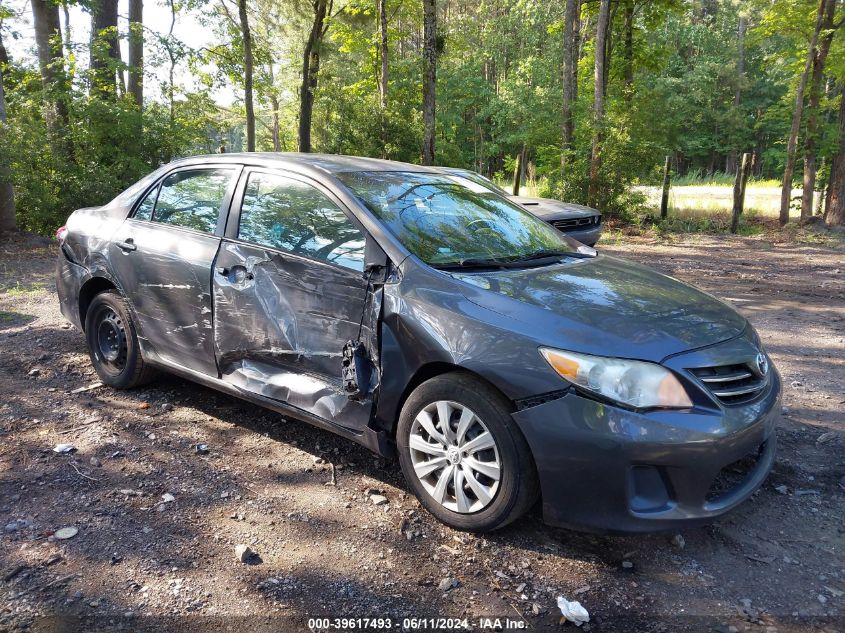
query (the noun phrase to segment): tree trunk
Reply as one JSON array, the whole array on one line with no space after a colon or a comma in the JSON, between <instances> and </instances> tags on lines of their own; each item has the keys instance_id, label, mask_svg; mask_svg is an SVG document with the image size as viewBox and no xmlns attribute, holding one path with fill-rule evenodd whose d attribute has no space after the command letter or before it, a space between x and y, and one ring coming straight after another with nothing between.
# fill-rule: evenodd
<instances>
[{"instance_id":1,"label":"tree trunk","mask_svg":"<svg viewBox=\"0 0 845 633\"><path fill-rule=\"evenodd\" d=\"M9 153L3 150L0 154L0 235L15 231L16 225L14 191L11 179L11 171L8 162ZM7 121L3 75L8 58L2 39L2 31L0 31L0 127L5 127Z\"/></svg>"},{"instance_id":2,"label":"tree trunk","mask_svg":"<svg viewBox=\"0 0 845 633\"><path fill-rule=\"evenodd\" d=\"M828 226L845 226L845 87L843 87L843 94L840 101L839 116L839 141L838 150L831 165L831 172L828 190L825 217L825 221Z\"/></svg>"},{"instance_id":3,"label":"tree trunk","mask_svg":"<svg viewBox=\"0 0 845 633\"><path fill-rule=\"evenodd\" d=\"M661 219L666 219L668 216L668 207L671 176L671 156L667 155L665 159L660 210L660 215Z\"/></svg>"},{"instance_id":4,"label":"tree trunk","mask_svg":"<svg viewBox=\"0 0 845 633\"><path fill-rule=\"evenodd\" d=\"M382 110L386 110L387 104L388 76L388 47L387 14L386 0L378 0L379 24L380 46L380 58L381 68L379 86L380 106Z\"/></svg>"},{"instance_id":5,"label":"tree trunk","mask_svg":"<svg viewBox=\"0 0 845 633\"><path fill-rule=\"evenodd\" d=\"M91 24L90 68L92 72L93 88L105 96L116 94L116 62L120 62L120 53L117 30L118 12L118 0L95 0L91 6L92 15Z\"/></svg>"},{"instance_id":6,"label":"tree trunk","mask_svg":"<svg viewBox=\"0 0 845 633\"><path fill-rule=\"evenodd\" d=\"M273 64L271 62L268 67L269 69L269 76L271 88L270 92L270 96L272 111L272 132L273 152L279 152L283 151L281 142L279 110L280 106L279 100L275 85L275 76Z\"/></svg>"},{"instance_id":7,"label":"tree trunk","mask_svg":"<svg viewBox=\"0 0 845 633\"><path fill-rule=\"evenodd\" d=\"M784 226L788 221L792 190L792 181L795 167L798 138L803 111L804 94L812 65L816 55L816 47L824 16L826 5L830 0L820 0L813 33L810 42L804 68L796 91L791 128L788 137L786 163L783 177L779 218L780 225Z\"/></svg>"},{"instance_id":8,"label":"tree trunk","mask_svg":"<svg viewBox=\"0 0 845 633\"><path fill-rule=\"evenodd\" d=\"M62 9L64 17L64 46L66 55L69 56L73 54L72 37L69 8L68 2L66 0L62 2Z\"/></svg>"},{"instance_id":9,"label":"tree trunk","mask_svg":"<svg viewBox=\"0 0 845 633\"><path fill-rule=\"evenodd\" d=\"M609 23L609 0L601 0L596 36L595 47L593 122L593 133L588 192L588 205L595 206L598 189L598 179L601 161L601 148L603 139L604 111L604 87L606 42Z\"/></svg>"},{"instance_id":10,"label":"tree trunk","mask_svg":"<svg viewBox=\"0 0 845 633\"><path fill-rule=\"evenodd\" d=\"M437 27L436 0L423 0L423 7L424 13L423 24L424 28L423 43L424 71L423 86L423 116L424 132L422 154L422 165L433 165L435 153L436 69L437 57Z\"/></svg>"},{"instance_id":11,"label":"tree trunk","mask_svg":"<svg viewBox=\"0 0 845 633\"><path fill-rule=\"evenodd\" d=\"M803 186L801 213L801 221L807 221L812 215L817 171L816 156L816 144L818 132L818 113L822 93L824 77L824 68L834 34L833 26L836 4L836 0L827 0L822 27L825 33L821 38L812 63L812 74L810 82L807 108L806 127L804 139L804 163Z\"/></svg>"},{"instance_id":12,"label":"tree trunk","mask_svg":"<svg viewBox=\"0 0 845 633\"><path fill-rule=\"evenodd\" d=\"M563 177L566 166L571 154L574 142L575 122L573 109L577 100L577 71L579 52L579 44L580 0L567 0L565 12L564 37L563 84L562 123L561 166L561 176Z\"/></svg>"},{"instance_id":13,"label":"tree trunk","mask_svg":"<svg viewBox=\"0 0 845 633\"><path fill-rule=\"evenodd\" d=\"M143 21L143 0L129 0L129 34L128 57L129 72L128 79L128 92L139 108L143 108L143 74L144 64L143 57L144 44Z\"/></svg>"},{"instance_id":14,"label":"tree trunk","mask_svg":"<svg viewBox=\"0 0 845 633\"><path fill-rule=\"evenodd\" d=\"M303 55L302 81L300 89L299 146L299 152L311 152L311 127L313 114L314 92L317 86L320 61L320 50L324 36L328 27L326 20L330 5L328 0L312 0L312 5L314 16L310 33L306 43Z\"/></svg>"},{"instance_id":15,"label":"tree trunk","mask_svg":"<svg viewBox=\"0 0 845 633\"><path fill-rule=\"evenodd\" d=\"M379 85L381 129L382 141L382 158L387 158L387 152L386 147L388 142L387 125L387 118L388 72L388 56L389 52L388 45L388 38L387 13L386 0L378 0L379 25L380 39L380 56L381 68Z\"/></svg>"},{"instance_id":16,"label":"tree trunk","mask_svg":"<svg viewBox=\"0 0 845 633\"><path fill-rule=\"evenodd\" d=\"M253 63L252 40L247 12L247 0L238 0L239 16L243 43L244 65L244 96L246 115L247 145L247 152L255 152L255 120L253 98Z\"/></svg>"},{"instance_id":17,"label":"tree trunk","mask_svg":"<svg viewBox=\"0 0 845 633\"><path fill-rule=\"evenodd\" d=\"M62 38L58 5L49 0L31 0L39 65L44 92L45 120L50 133L53 150L57 153L64 153L66 149L64 140L68 123L67 94L62 47Z\"/></svg>"},{"instance_id":18,"label":"tree trunk","mask_svg":"<svg viewBox=\"0 0 845 633\"><path fill-rule=\"evenodd\" d=\"M513 186L512 191L514 196L518 196L521 188L522 176L524 171L526 155L526 146L524 143L521 150L517 156L516 161L513 178Z\"/></svg>"},{"instance_id":19,"label":"tree trunk","mask_svg":"<svg viewBox=\"0 0 845 633\"><path fill-rule=\"evenodd\" d=\"M630 103L633 95L633 83L634 79L633 60L633 35L634 7L633 0L625 0L624 11L624 49L623 53L624 67L624 90L623 92L626 102Z\"/></svg>"},{"instance_id":20,"label":"tree trunk","mask_svg":"<svg viewBox=\"0 0 845 633\"><path fill-rule=\"evenodd\" d=\"M751 153L743 153L741 163L737 170L736 175L733 192L733 200L732 219L730 229L731 233L737 233L739 219L744 209L744 204L747 181L751 166Z\"/></svg>"},{"instance_id":21,"label":"tree trunk","mask_svg":"<svg viewBox=\"0 0 845 633\"><path fill-rule=\"evenodd\" d=\"M742 92L744 81L745 55L745 37L747 26L747 21L745 15L740 15L738 20L737 37L737 61L736 65L737 81L734 96L733 105L735 110L739 110L742 102ZM726 160L726 173L736 173L738 166L737 162L738 152L736 148L732 148L728 153Z\"/></svg>"}]
</instances>

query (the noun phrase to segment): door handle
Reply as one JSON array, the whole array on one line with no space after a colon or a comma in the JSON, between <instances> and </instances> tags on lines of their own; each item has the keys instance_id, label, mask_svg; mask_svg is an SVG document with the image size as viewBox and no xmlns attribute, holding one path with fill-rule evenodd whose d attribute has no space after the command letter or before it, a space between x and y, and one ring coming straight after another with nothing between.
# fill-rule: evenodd
<instances>
[{"instance_id":1,"label":"door handle","mask_svg":"<svg viewBox=\"0 0 845 633\"><path fill-rule=\"evenodd\" d=\"M134 242L133 238L128 238L122 242L116 242L117 247L124 251L126 253L137 250L137 247Z\"/></svg>"},{"instance_id":2,"label":"door handle","mask_svg":"<svg viewBox=\"0 0 845 633\"><path fill-rule=\"evenodd\" d=\"M218 274L224 277L228 277L229 273L230 273L230 269L226 267L217 267L215 270Z\"/></svg>"}]
</instances>

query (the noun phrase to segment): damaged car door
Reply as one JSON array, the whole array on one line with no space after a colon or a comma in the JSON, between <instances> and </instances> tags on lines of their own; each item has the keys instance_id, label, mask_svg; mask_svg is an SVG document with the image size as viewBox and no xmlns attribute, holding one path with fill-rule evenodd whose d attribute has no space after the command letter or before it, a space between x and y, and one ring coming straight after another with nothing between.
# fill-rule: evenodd
<instances>
[{"instance_id":1,"label":"damaged car door","mask_svg":"<svg viewBox=\"0 0 845 633\"><path fill-rule=\"evenodd\" d=\"M354 430L363 429L369 421L377 372L373 372L371 381L352 397L342 389L341 368L345 343L362 340L372 359L378 348L375 334L380 305L380 291L373 292L364 274L365 233L326 188L301 176L257 168L243 171L212 275L214 302L214 344L221 377L241 389L291 405L335 424Z\"/></svg>"},{"instance_id":2,"label":"damaged car door","mask_svg":"<svg viewBox=\"0 0 845 633\"><path fill-rule=\"evenodd\" d=\"M109 246L109 258L125 296L130 297L139 321L139 337L145 340L147 350L166 362L211 376L217 376L212 336L210 270L218 249L222 233L221 208L227 208L233 192L238 168L229 165L216 167L191 167L173 171L149 190L115 234Z\"/></svg>"}]
</instances>

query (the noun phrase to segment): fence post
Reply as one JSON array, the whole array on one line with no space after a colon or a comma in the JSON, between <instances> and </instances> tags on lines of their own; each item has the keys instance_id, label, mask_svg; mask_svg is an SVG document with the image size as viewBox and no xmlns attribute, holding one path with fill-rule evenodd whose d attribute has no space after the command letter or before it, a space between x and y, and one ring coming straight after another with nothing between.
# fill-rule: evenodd
<instances>
[{"instance_id":1,"label":"fence post","mask_svg":"<svg viewBox=\"0 0 845 633\"><path fill-rule=\"evenodd\" d=\"M670 166L670 155L667 155L665 159L664 171L662 189L662 193L660 211L660 215L661 219L666 219L668 215L668 207L671 171Z\"/></svg>"},{"instance_id":2,"label":"fence post","mask_svg":"<svg viewBox=\"0 0 845 633\"><path fill-rule=\"evenodd\" d=\"M730 229L730 233L737 233L739 218L743 211L747 179L749 174L751 163L751 153L743 153L741 162L738 166L733 191L733 207L731 224Z\"/></svg>"}]
</instances>

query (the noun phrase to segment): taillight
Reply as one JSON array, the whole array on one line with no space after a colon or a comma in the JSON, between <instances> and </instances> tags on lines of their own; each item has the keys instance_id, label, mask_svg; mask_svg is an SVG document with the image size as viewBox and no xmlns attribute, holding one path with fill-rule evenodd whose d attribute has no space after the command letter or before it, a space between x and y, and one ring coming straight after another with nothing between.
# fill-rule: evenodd
<instances>
[{"instance_id":1,"label":"taillight","mask_svg":"<svg viewBox=\"0 0 845 633\"><path fill-rule=\"evenodd\" d=\"M66 226L61 226L56 232L55 236L59 243L63 243L67 236L68 230Z\"/></svg>"}]
</instances>

